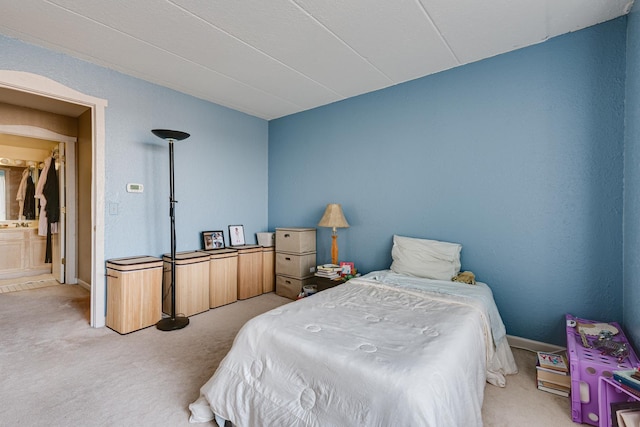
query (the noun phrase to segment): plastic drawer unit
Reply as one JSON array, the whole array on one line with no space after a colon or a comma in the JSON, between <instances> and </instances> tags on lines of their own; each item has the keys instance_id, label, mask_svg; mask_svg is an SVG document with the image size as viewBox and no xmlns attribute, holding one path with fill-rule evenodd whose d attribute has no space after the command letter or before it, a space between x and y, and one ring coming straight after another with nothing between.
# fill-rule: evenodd
<instances>
[{"instance_id":1,"label":"plastic drawer unit","mask_svg":"<svg viewBox=\"0 0 640 427\"><path fill-rule=\"evenodd\" d=\"M631 347L619 324L615 322L605 324L614 327L618 332L611 338L614 342L627 344L629 351L629 355L619 362L616 357L605 354L601 349L595 348L594 343L598 342L598 336L580 334L579 329L580 325L603 324L600 322L578 318L567 313L566 318L567 351L570 365L571 383L571 413L573 422L599 426L600 416L598 393L600 377L611 378L614 370L631 369L636 367L640 364L637 355ZM592 348L585 347L582 340L585 339Z\"/></svg>"},{"instance_id":2,"label":"plastic drawer unit","mask_svg":"<svg viewBox=\"0 0 640 427\"><path fill-rule=\"evenodd\" d=\"M275 239L275 272L276 276L275 289L275 294L294 300L298 298L303 286L312 283L316 268L316 228L301 228L291 227L289 228L276 228Z\"/></svg>"}]
</instances>

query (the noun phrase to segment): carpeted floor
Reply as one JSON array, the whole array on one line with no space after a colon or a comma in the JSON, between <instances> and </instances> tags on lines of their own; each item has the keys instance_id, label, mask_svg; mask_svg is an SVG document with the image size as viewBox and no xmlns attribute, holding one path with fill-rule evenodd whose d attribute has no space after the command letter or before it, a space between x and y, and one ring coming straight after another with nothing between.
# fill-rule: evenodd
<instances>
[{"instance_id":1,"label":"carpeted floor","mask_svg":"<svg viewBox=\"0 0 640 427\"><path fill-rule=\"evenodd\" d=\"M0 425L15 426L189 426L188 404L198 397L200 388L209 378L230 347L239 328L251 317L290 301L271 293L238 302L191 317L189 327L179 331L163 332L152 327L123 336L107 328L95 329L89 326L89 292L76 285L61 285L25 291L0 294ZM521 373L508 377L507 388L486 387L483 416L484 426L572 426L569 399L538 391L535 386L535 354L515 348L514 353Z\"/></svg>"},{"instance_id":2,"label":"carpeted floor","mask_svg":"<svg viewBox=\"0 0 640 427\"><path fill-rule=\"evenodd\" d=\"M519 369L518 375L507 376L507 386L503 388L486 385L484 403L482 409L484 425L488 427L548 427L575 427L580 425L571 421L571 402L570 398L559 396L536 389L536 353L527 350L512 348L515 359Z\"/></svg>"}]
</instances>

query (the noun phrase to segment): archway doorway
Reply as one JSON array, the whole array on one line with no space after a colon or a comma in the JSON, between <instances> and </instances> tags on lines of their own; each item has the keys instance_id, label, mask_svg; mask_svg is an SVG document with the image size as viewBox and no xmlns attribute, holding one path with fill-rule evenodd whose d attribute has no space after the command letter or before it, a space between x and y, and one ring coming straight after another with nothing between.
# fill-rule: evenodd
<instances>
[{"instance_id":1,"label":"archway doorway","mask_svg":"<svg viewBox=\"0 0 640 427\"><path fill-rule=\"evenodd\" d=\"M0 91L4 91L11 96L15 96L14 102L18 102L25 106L53 112L61 108L81 107L83 111L89 109L89 126L88 137L91 141L91 191L90 203L91 207L90 240L91 257L90 264L91 270L90 274L91 304L90 323L92 327L103 327L105 322L106 292L104 258L104 225L105 161L104 157L105 141L105 111L107 104L106 100L84 94L45 77L31 73L8 70L0 70Z\"/></svg>"}]
</instances>

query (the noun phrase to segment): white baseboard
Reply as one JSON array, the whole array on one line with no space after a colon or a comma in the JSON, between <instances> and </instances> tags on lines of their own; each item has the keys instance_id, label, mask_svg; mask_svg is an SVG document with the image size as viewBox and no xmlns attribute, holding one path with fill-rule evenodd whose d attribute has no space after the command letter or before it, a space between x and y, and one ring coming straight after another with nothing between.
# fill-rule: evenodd
<instances>
[{"instance_id":1,"label":"white baseboard","mask_svg":"<svg viewBox=\"0 0 640 427\"><path fill-rule=\"evenodd\" d=\"M535 352L538 351L542 351L554 353L567 350L565 349L567 348L559 346L529 339L515 336L507 335L507 339L510 346L513 347Z\"/></svg>"},{"instance_id":2,"label":"white baseboard","mask_svg":"<svg viewBox=\"0 0 640 427\"><path fill-rule=\"evenodd\" d=\"M89 291L91 291L91 285L84 281L80 279L77 279L77 284Z\"/></svg>"}]
</instances>

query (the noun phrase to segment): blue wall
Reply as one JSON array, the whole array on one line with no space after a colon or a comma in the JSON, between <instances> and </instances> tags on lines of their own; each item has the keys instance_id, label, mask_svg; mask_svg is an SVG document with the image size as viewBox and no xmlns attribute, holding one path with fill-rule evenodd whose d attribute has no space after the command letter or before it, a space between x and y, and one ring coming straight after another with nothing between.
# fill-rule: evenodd
<instances>
[{"instance_id":1,"label":"blue wall","mask_svg":"<svg viewBox=\"0 0 640 427\"><path fill-rule=\"evenodd\" d=\"M176 180L178 251L198 248L200 230L225 229L230 224L244 224L248 241L254 241L254 232L285 226L316 226L327 202L341 202L352 228L339 230L341 259L353 260L363 272L389 267L392 234L401 234L463 243L463 266L491 285L510 334L563 345L563 316L566 311L587 318L621 321L624 307L624 324L638 343L640 318L636 305L640 291L640 228L634 222L640 209L637 187L640 177L640 131L633 121L640 109L639 36L637 12L630 16L627 47L625 17L537 45L384 90L269 122L0 35L0 68L41 74L87 94L107 99L106 124L106 258L140 254L158 255L169 251L168 184L168 148L149 132L154 128L172 128L191 132L191 138L176 145ZM318 229L318 262L329 261L330 230ZM622 213L623 209L623 153L625 173L625 253L623 289ZM125 193L127 182L144 183L144 194ZM627 104L627 148L623 152L625 96ZM117 204L118 215L108 215L111 204Z\"/></svg>"},{"instance_id":2,"label":"blue wall","mask_svg":"<svg viewBox=\"0 0 640 427\"><path fill-rule=\"evenodd\" d=\"M268 122L263 120L60 54L0 35L0 68L34 73L50 78L84 93L107 100L106 119L106 174L105 255L106 259L134 255L159 255L170 252L169 185L168 144L151 134L151 129L162 128L182 130L191 134L191 138L175 144L175 176L177 251L200 249L200 231L223 229L228 243L227 228L229 224L244 224L247 242L255 242L255 232L266 230L268 194L267 179ZM144 194L126 193L126 183L143 183ZM109 215L111 204L117 208L118 215Z\"/></svg>"},{"instance_id":3,"label":"blue wall","mask_svg":"<svg viewBox=\"0 0 640 427\"><path fill-rule=\"evenodd\" d=\"M625 201L624 216L624 329L633 341L637 350L640 343L640 225L639 221L640 213L640 47L640 8L636 2L628 19L627 40L626 113L625 153L624 169L625 173L624 195Z\"/></svg>"},{"instance_id":4,"label":"blue wall","mask_svg":"<svg viewBox=\"0 0 640 427\"><path fill-rule=\"evenodd\" d=\"M471 270L492 287L509 334L564 345L564 314L568 312L581 317L620 321L622 316L622 239L625 46L626 17L547 41L547 42L400 85L269 122L269 227L316 225L327 202L341 203L351 228L339 230L340 260L352 260L363 271L389 268L392 234L430 238L461 243L463 269ZM318 229L318 262L329 261L330 230Z\"/></svg>"}]
</instances>

